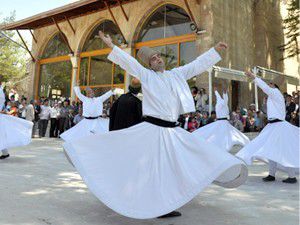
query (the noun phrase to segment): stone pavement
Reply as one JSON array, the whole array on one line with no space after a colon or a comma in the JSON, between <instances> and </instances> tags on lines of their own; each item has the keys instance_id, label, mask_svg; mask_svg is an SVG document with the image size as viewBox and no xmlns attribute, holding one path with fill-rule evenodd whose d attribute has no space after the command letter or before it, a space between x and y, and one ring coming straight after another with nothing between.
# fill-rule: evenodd
<instances>
[{"instance_id":1,"label":"stone pavement","mask_svg":"<svg viewBox=\"0 0 300 225\"><path fill-rule=\"evenodd\" d=\"M226 189L213 185L209 186L193 200L179 209L183 214L181 218L163 219L139 220L127 218L119 215L105 206L93 195L89 191L73 167L69 164L64 155L61 148L62 140L43 138L35 140L28 146L10 150L11 157L6 160L0 161L0 225L227 225L299 225L298 213L299 209L299 184L285 184L280 181L287 176L282 173L278 173L278 180L274 183L262 183L261 178L267 175L267 165L257 161L254 166L249 166L249 179L244 185L236 189Z\"/></svg>"}]
</instances>

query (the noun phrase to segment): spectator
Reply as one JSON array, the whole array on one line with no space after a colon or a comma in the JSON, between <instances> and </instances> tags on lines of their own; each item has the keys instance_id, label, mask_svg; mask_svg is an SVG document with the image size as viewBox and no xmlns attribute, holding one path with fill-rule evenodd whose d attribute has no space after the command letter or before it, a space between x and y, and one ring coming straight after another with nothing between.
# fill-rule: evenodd
<instances>
[{"instance_id":1,"label":"spectator","mask_svg":"<svg viewBox=\"0 0 300 225\"><path fill-rule=\"evenodd\" d=\"M39 126L38 127L39 121L39 115L41 111L41 109L40 102L36 100L34 100L34 105L33 103L34 108L35 116L33 128L33 133L32 137L34 137Z\"/></svg>"},{"instance_id":2,"label":"spectator","mask_svg":"<svg viewBox=\"0 0 300 225\"><path fill-rule=\"evenodd\" d=\"M44 103L41 107L41 111L39 115L40 120L39 121L39 136L41 137L45 137L46 132L50 116L51 110L51 109L49 105L49 100L45 98Z\"/></svg>"},{"instance_id":3,"label":"spectator","mask_svg":"<svg viewBox=\"0 0 300 225\"><path fill-rule=\"evenodd\" d=\"M216 113L217 112L213 111L211 112L211 116L208 118L207 123L208 124L216 121Z\"/></svg>"},{"instance_id":4,"label":"spectator","mask_svg":"<svg viewBox=\"0 0 300 225\"><path fill-rule=\"evenodd\" d=\"M195 117L191 117L190 121L188 123L188 131L191 132L195 131L198 127L198 125L197 121Z\"/></svg>"},{"instance_id":5,"label":"spectator","mask_svg":"<svg viewBox=\"0 0 300 225\"><path fill-rule=\"evenodd\" d=\"M27 105L26 103L26 99L22 99L21 104L20 103L18 108L19 112L19 117L23 119L26 119L26 109Z\"/></svg>"},{"instance_id":6,"label":"spectator","mask_svg":"<svg viewBox=\"0 0 300 225\"><path fill-rule=\"evenodd\" d=\"M296 104L294 103L291 95L287 95L286 100L286 121L290 122L292 114L296 109Z\"/></svg>"},{"instance_id":7,"label":"spectator","mask_svg":"<svg viewBox=\"0 0 300 225\"><path fill-rule=\"evenodd\" d=\"M49 134L50 138L57 137L58 137L58 116L59 112L58 103L54 103L53 107L51 107L50 118L50 132Z\"/></svg>"},{"instance_id":8,"label":"spectator","mask_svg":"<svg viewBox=\"0 0 300 225\"><path fill-rule=\"evenodd\" d=\"M65 128L67 118L69 114L69 106L68 101L65 100L63 103L63 106L59 108L58 124L59 128L59 134L62 134L65 130L66 126Z\"/></svg>"},{"instance_id":9,"label":"spectator","mask_svg":"<svg viewBox=\"0 0 300 225\"><path fill-rule=\"evenodd\" d=\"M82 108L79 108L78 113L74 118L73 122L74 122L75 125L79 123L83 118L84 120L83 114L82 116L83 111Z\"/></svg>"}]
</instances>

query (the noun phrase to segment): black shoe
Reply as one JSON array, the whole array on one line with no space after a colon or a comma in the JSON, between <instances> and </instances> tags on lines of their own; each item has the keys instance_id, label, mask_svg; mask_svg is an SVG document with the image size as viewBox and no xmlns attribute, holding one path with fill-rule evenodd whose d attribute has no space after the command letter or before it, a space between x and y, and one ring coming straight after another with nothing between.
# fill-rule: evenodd
<instances>
[{"instance_id":1,"label":"black shoe","mask_svg":"<svg viewBox=\"0 0 300 225\"><path fill-rule=\"evenodd\" d=\"M0 159L4 159L9 157L11 155L7 154L9 155L2 155L1 154Z\"/></svg>"},{"instance_id":2,"label":"black shoe","mask_svg":"<svg viewBox=\"0 0 300 225\"><path fill-rule=\"evenodd\" d=\"M275 177L273 176L269 175L266 177L261 179L265 182L268 182L275 181Z\"/></svg>"},{"instance_id":3,"label":"black shoe","mask_svg":"<svg viewBox=\"0 0 300 225\"><path fill-rule=\"evenodd\" d=\"M282 180L282 182L287 183L297 183L297 181L296 177L292 178L288 177L287 179Z\"/></svg>"},{"instance_id":4,"label":"black shoe","mask_svg":"<svg viewBox=\"0 0 300 225\"><path fill-rule=\"evenodd\" d=\"M180 212L176 211L173 211L169 213L158 217L156 218L165 218L174 217L178 217L182 215Z\"/></svg>"}]
</instances>

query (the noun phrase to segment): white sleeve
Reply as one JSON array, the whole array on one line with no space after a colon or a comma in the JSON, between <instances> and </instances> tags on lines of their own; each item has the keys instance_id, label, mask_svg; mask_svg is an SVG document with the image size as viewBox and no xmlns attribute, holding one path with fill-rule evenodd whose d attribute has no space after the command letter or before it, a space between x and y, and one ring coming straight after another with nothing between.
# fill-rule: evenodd
<instances>
[{"instance_id":1,"label":"white sleeve","mask_svg":"<svg viewBox=\"0 0 300 225\"><path fill-rule=\"evenodd\" d=\"M221 99L222 99L218 91L216 89L215 91L215 95L218 103L219 101L219 104Z\"/></svg>"},{"instance_id":2,"label":"white sleeve","mask_svg":"<svg viewBox=\"0 0 300 225\"><path fill-rule=\"evenodd\" d=\"M172 70L183 75L181 76L185 76L186 81L187 80L206 71L206 70L210 68L214 65L221 60L221 56L218 53L214 48L211 48L211 49L198 57L193 61L190 63L180 67L172 69Z\"/></svg>"},{"instance_id":3,"label":"white sleeve","mask_svg":"<svg viewBox=\"0 0 300 225\"><path fill-rule=\"evenodd\" d=\"M75 86L74 89L74 91L76 95L80 100L80 101L84 102L85 101L87 97L82 94L79 86Z\"/></svg>"},{"instance_id":4,"label":"white sleeve","mask_svg":"<svg viewBox=\"0 0 300 225\"><path fill-rule=\"evenodd\" d=\"M271 97L272 96L273 96L276 91L275 88L272 88L267 84L260 78L256 77L254 80L254 81L257 85L257 86L261 88L264 93Z\"/></svg>"},{"instance_id":5,"label":"white sleeve","mask_svg":"<svg viewBox=\"0 0 300 225\"><path fill-rule=\"evenodd\" d=\"M97 98L101 99L102 103L103 102L105 101L113 95L113 93L111 90L107 92L99 97Z\"/></svg>"},{"instance_id":6,"label":"white sleeve","mask_svg":"<svg viewBox=\"0 0 300 225\"><path fill-rule=\"evenodd\" d=\"M111 53L109 54L108 59L114 63L118 65L128 73L133 76L137 78L142 82L145 81L147 75L148 74L146 73L150 71L144 67L133 57L127 53L116 46L115 45Z\"/></svg>"},{"instance_id":7,"label":"white sleeve","mask_svg":"<svg viewBox=\"0 0 300 225\"><path fill-rule=\"evenodd\" d=\"M228 93L226 92L224 93L223 94L223 101L224 99L226 106L228 103Z\"/></svg>"}]
</instances>

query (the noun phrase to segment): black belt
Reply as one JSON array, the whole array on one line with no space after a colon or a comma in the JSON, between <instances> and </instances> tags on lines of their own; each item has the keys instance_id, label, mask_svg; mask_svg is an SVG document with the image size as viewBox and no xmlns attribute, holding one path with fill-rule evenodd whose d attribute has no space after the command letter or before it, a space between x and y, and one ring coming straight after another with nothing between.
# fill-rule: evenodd
<instances>
[{"instance_id":1,"label":"black belt","mask_svg":"<svg viewBox=\"0 0 300 225\"><path fill-rule=\"evenodd\" d=\"M279 119L274 119L272 120L268 120L268 123L272 123L281 122L284 121Z\"/></svg>"},{"instance_id":2,"label":"black belt","mask_svg":"<svg viewBox=\"0 0 300 225\"><path fill-rule=\"evenodd\" d=\"M217 120L228 120L228 118L217 118Z\"/></svg>"},{"instance_id":3,"label":"black belt","mask_svg":"<svg viewBox=\"0 0 300 225\"><path fill-rule=\"evenodd\" d=\"M92 117L84 117L85 119L92 120L97 119L103 116L101 116L100 114L100 116Z\"/></svg>"},{"instance_id":4,"label":"black belt","mask_svg":"<svg viewBox=\"0 0 300 225\"><path fill-rule=\"evenodd\" d=\"M149 116L144 116L143 119L143 121L148 122L155 125L168 128L173 128L179 126L179 123L175 122L172 122L168 121L153 117Z\"/></svg>"}]
</instances>

